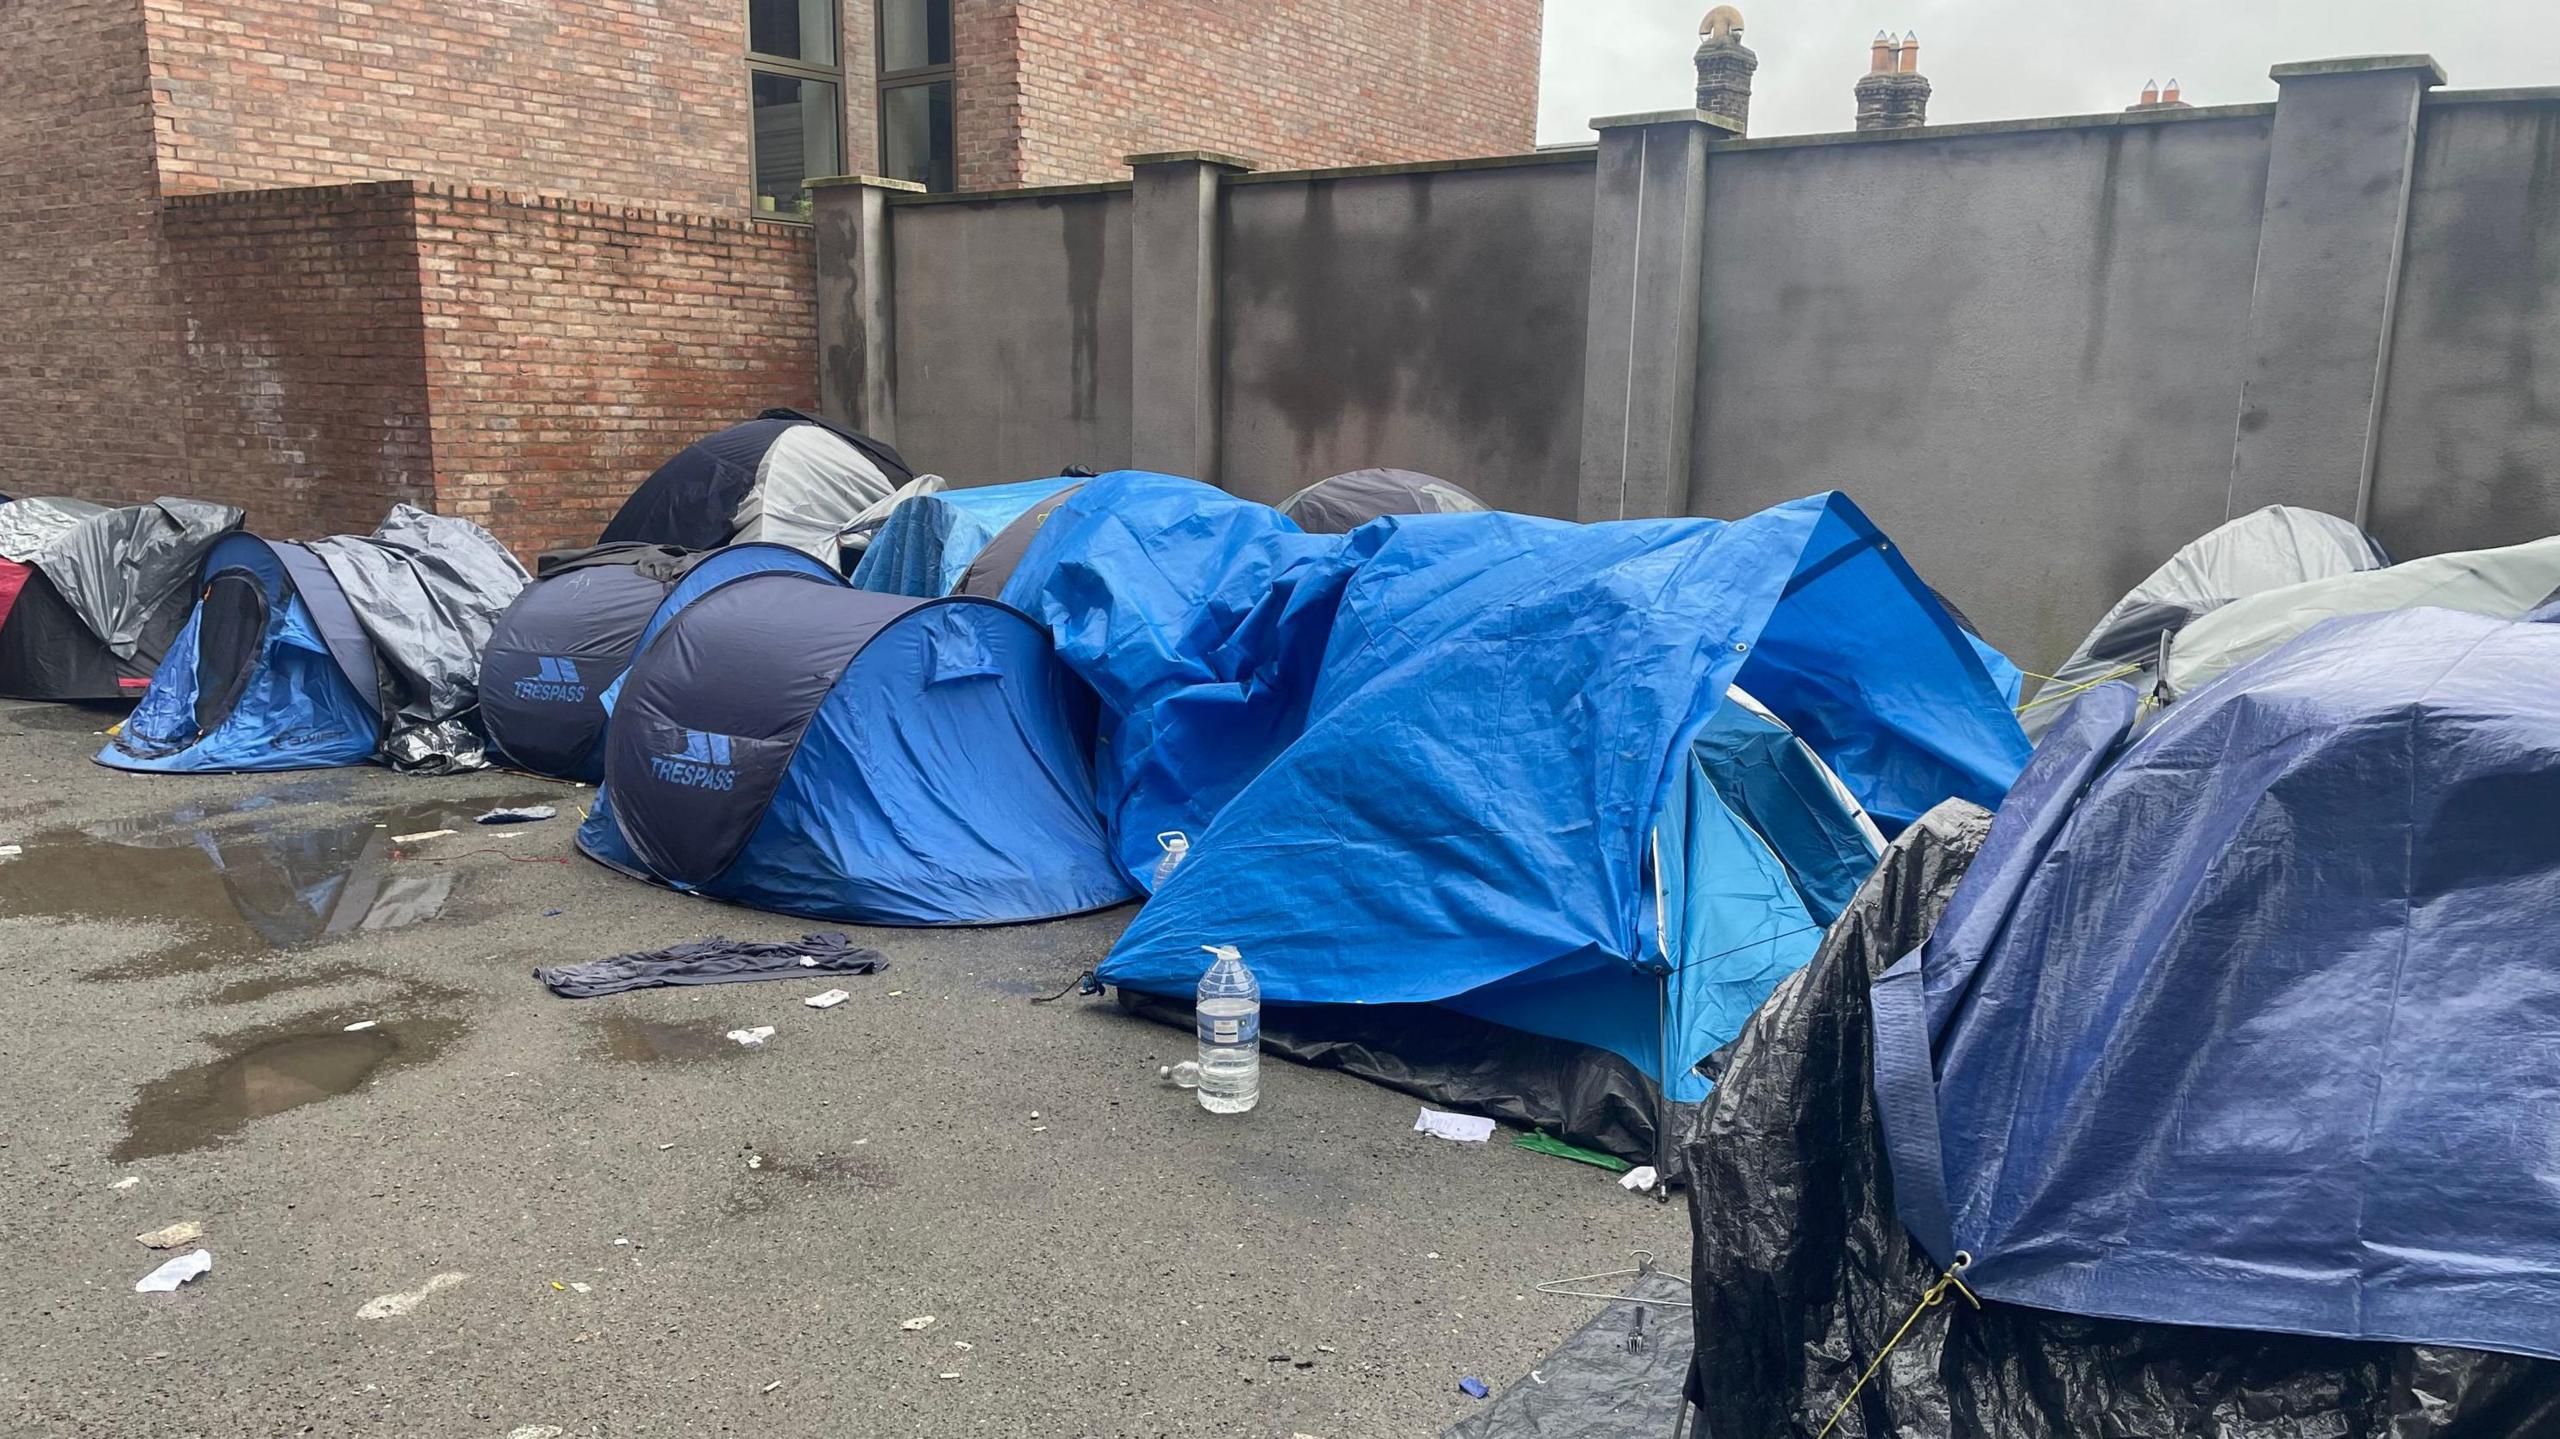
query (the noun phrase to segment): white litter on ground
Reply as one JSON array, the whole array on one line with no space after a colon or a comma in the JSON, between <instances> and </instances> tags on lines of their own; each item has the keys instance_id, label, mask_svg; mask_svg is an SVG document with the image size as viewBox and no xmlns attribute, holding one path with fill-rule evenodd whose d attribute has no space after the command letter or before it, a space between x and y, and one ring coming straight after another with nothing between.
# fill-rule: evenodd
<instances>
[{"instance_id":1,"label":"white litter on ground","mask_svg":"<svg viewBox=\"0 0 2560 1439\"><path fill-rule=\"evenodd\" d=\"M416 1290L385 1294L365 1303L357 1312L358 1319L377 1320L405 1316L431 1296L464 1282L469 1276L461 1272L448 1272L434 1275Z\"/></svg>"},{"instance_id":2,"label":"white litter on ground","mask_svg":"<svg viewBox=\"0 0 2560 1439\"><path fill-rule=\"evenodd\" d=\"M1491 1118L1453 1114L1422 1107L1414 1127L1416 1131L1455 1141L1479 1143L1489 1140L1496 1124Z\"/></svg>"},{"instance_id":3,"label":"white litter on ground","mask_svg":"<svg viewBox=\"0 0 2560 1439\"><path fill-rule=\"evenodd\" d=\"M752 1047L761 1045L776 1032L774 1026L761 1026L753 1028L728 1031L726 1037L743 1046Z\"/></svg>"},{"instance_id":4,"label":"white litter on ground","mask_svg":"<svg viewBox=\"0 0 2560 1439\"><path fill-rule=\"evenodd\" d=\"M448 828L393 836L393 843L398 844L412 843L452 836L457 832Z\"/></svg>"},{"instance_id":5,"label":"white litter on ground","mask_svg":"<svg viewBox=\"0 0 2560 1439\"><path fill-rule=\"evenodd\" d=\"M172 1293L181 1286L210 1271L213 1266L213 1258L208 1250L199 1249L188 1254L168 1260L135 1284L136 1293Z\"/></svg>"},{"instance_id":6,"label":"white litter on ground","mask_svg":"<svg viewBox=\"0 0 2560 1439\"><path fill-rule=\"evenodd\" d=\"M806 1006L817 1009L828 1009L844 1002L851 997L848 991L838 988L805 998L803 1002Z\"/></svg>"},{"instance_id":7,"label":"white litter on ground","mask_svg":"<svg viewBox=\"0 0 2560 1439\"><path fill-rule=\"evenodd\" d=\"M109 1189L120 1191L128 1190L142 1183L140 1176L126 1176L110 1184Z\"/></svg>"},{"instance_id":8,"label":"white litter on ground","mask_svg":"<svg viewBox=\"0 0 2560 1439\"><path fill-rule=\"evenodd\" d=\"M1619 1180L1620 1187L1638 1193L1648 1192L1655 1187L1658 1177L1656 1169L1651 1166L1641 1166L1626 1173Z\"/></svg>"},{"instance_id":9,"label":"white litter on ground","mask_svg":"<svg viewBox=\"0 0 2560 1439\"><path fill-rule=\"evenodd\" d=\"M937 1317L932 1315L921 1315L902 1322L902 1329L912 1332L924 1330L930 1327L937 1322Z\"/></svg>"},{"instance_id":10,"label":"white litter on ground","mask_svg":"<svg viewBox=\"0 0 2560 1439\"><path fill-rule=\"evenodd\" d=\"M380 1022L375 1020L364 1020L348 1024L343 1027L343 1032L360 1032L374 1027Z\"/></svg>"}]
</instances>

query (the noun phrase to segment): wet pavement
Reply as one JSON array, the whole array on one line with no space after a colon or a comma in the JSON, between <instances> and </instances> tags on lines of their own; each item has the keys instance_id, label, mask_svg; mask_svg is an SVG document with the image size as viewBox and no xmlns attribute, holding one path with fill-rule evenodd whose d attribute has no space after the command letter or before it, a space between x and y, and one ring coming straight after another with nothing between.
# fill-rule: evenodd
<instances>
[{"instance_id":1,"label":"wet pavement","mask_svg":"<svg viewBox=\"0 0 2560 1439\"><path fill-rule=\"evenodd\" d=\"M1684 1214L1619 1192L1609 1175L1508 1147L1449 1144L1412 1134L1413 1100L1338 1075L1267 1065L1262 1108L1239 1120L1207 1116L1153 1080L1188 1037L1092 1001L1030 1006L1100 959L1129 911L999 931L854 931L893 959L885 974L556 1000L529 970L717 934L787 938L811 927L650 889L575 857L570 838L588 792L500 774L420 780L370 768L293 776L134 777L88 763L109 714L0 701L0 847L0 953L14 990L0 1057L12 1122L0 1130L0 1252L14 1304L0 1433L56 1435L507 1435L524 1425L578 1435L1432 1435L1468 1411L1456 1379L1517 1380L1594 1307L1535 1294L1539 1279L1616 1267L1638 1246L1684 1263ZM179 1220L203 1222L217 1269L174 1295L131 1292L156 1259L131 1236ZM479 828L473 815L522 802L560 806L552 822ZM822 1013L797 1000L832 986L854 999ZM778 1032L754 1049L724 1036L760 1024ZM1310 1371L1265 1362L1281 1351L1321 1357Z\"/></svg>"}]
</instances>

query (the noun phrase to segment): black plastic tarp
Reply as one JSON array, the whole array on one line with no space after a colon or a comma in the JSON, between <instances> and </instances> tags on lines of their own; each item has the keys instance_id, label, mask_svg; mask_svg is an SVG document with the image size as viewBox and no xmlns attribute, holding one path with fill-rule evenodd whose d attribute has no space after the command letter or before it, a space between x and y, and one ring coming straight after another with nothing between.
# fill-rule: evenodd
<instances>
[{"instance_id":1,"label":"black plastic tarp","mask_svg":"<svg viewBox=\"0 0 2560 1439\"><path fill-rule=\"evenodd\" d=\"M1891 1184L1872 1088L1870 982L1926 938L1990 828L1980 808L1950 800L1900 836L1807 968L1783 983L1723 1054L1722 1078L1685 1142L1694 1247L1696 1354L1689 1387L1713 1436L1815 1436L1912 1311L1939 1272L1893 1214ZM1954 1295L1915 1322L1831 1432L1842 1439L1985 1439L2066 1434L2171 1439L2471 1439L2560 1432L2560 1364L2473 1351L2090 1319L1989 1302L1976 1310Z\"/></svg>"},{"instance_id":2,"label":"black plastic tarp","mask_svg":"<svg viewBox=\"0 0 2560 1439\"><path fill-rule=\"evenodd\" d=\"M486 762L467 720L476 705L481 654L497 621L529 581L525 570L493 536L466 520L437 516L404 504L395 507L370 536L337 536L310 542L306 548L323 562L383 666L378 686L390 721L383 754L401 769L477 768Z\"/></svg>"},{"instance_id":3,"label":"black plastic tarp","mask_svg":"<svg viewBox=\"0 0 2560 1439\"><path fill-rule=\"evenodd\" d=\"M0 505L0 557L37 569L100 644L119 660L132 660L153 620L193 587L205 554L220 538L241 526L244 512L230 506L166 496L154 502L111 509L80 500L35 498Z\"/></svg>"}]
</instances>

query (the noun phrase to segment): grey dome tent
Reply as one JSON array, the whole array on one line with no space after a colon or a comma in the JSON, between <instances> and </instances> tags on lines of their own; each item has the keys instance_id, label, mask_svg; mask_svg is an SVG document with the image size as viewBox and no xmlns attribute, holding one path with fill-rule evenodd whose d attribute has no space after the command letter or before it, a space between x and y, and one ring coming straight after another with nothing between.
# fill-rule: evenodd
<instances>
[{"instance_id":1,"label":"grey dome tent","mask_svg":"<svg viewBox=\"0 0 2560 1439\"><path fill-rule=\"evenodd\" d=\"M877 514L875 508L919 477L892 446L823 418L782 407L700 439L670 459L636 489L604 531L598 543L645 543L704 550L736 542L765 541L786 544L837 566L840 533Z\"/></svg>"},{"instance_id":2,"label":"grey dome tent","mask_svg":"<svg viewBox=\"0 0 2560 1439\"><path fill-rule=\"evenodd\" d=\"M195 578L207 552L242 524L243 513L229 506L173 497L115 509L73 499L33 498L0 504L0 696L60 702L135 699L148 687L151 674L188 618Z\"/></svg>"},{"instance_id":3,"label":"grey dome tent","mask_svg":"<svg viewBox=\"0 0 2560 1439\"><path fill-rule=\"evenodd\" d=\"M1278 508L1308 534L1346 533L1385 515L1482 512L1491 508L1472 493L1446 480L1409 470L1374 468L1338 474L1301 489L1281 502Z\"/></svg>"},{"instance_id":4,"label":"grey dome tent","mask_svg":"<svg viewBox=\"0 0 2560 1439\"><path fill-rule=\"evenodd\" d=\"M2162 642L2198 618L2243 597L2312 580L2379 569L2391 561L2379 543L2350 522L2321 512L2286 506L2269 506L2224 523L2183 547L2117 602L2019 714L2030 737L2040 737L2082 692L2116 679L2147 691L2155 680Z\"/></svg>"},{"instance_id":5,"label":"grey dome tent","mask_svg":"<svg viewBox=\"0 0 2560 1439\"><path fill-rule=\"evenodd\" d=\"M2522 619L2560 596L2560 535L2513 546L2430 556L2382 569L2336 576L2269 590L2234 602L2196 620L2169 640L2158 678L2159 699L2173 702L2260 656L2271 653L2324 620L2343 616L2422 608L2453 610L2505 620Z\"/></svg>"}]
</instances>

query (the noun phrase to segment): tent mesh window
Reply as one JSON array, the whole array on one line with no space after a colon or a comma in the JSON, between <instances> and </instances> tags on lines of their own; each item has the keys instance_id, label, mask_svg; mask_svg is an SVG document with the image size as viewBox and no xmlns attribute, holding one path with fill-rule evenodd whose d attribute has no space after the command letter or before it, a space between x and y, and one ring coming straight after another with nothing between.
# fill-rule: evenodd
<instances>
[{"instance_id":1,"label":"tent mesh window","mask_svg":"<svg viewBox=\"0 0 2560 1439\"><path fill-rule=\"evenodd\" d=\"M245 570L228 570L217 576L207 585L198 622L198 686L194 718L199 732L211 733L228 720L260 663L270 611L265 588L258 578Z\"/></svg>"}]
</instances>

